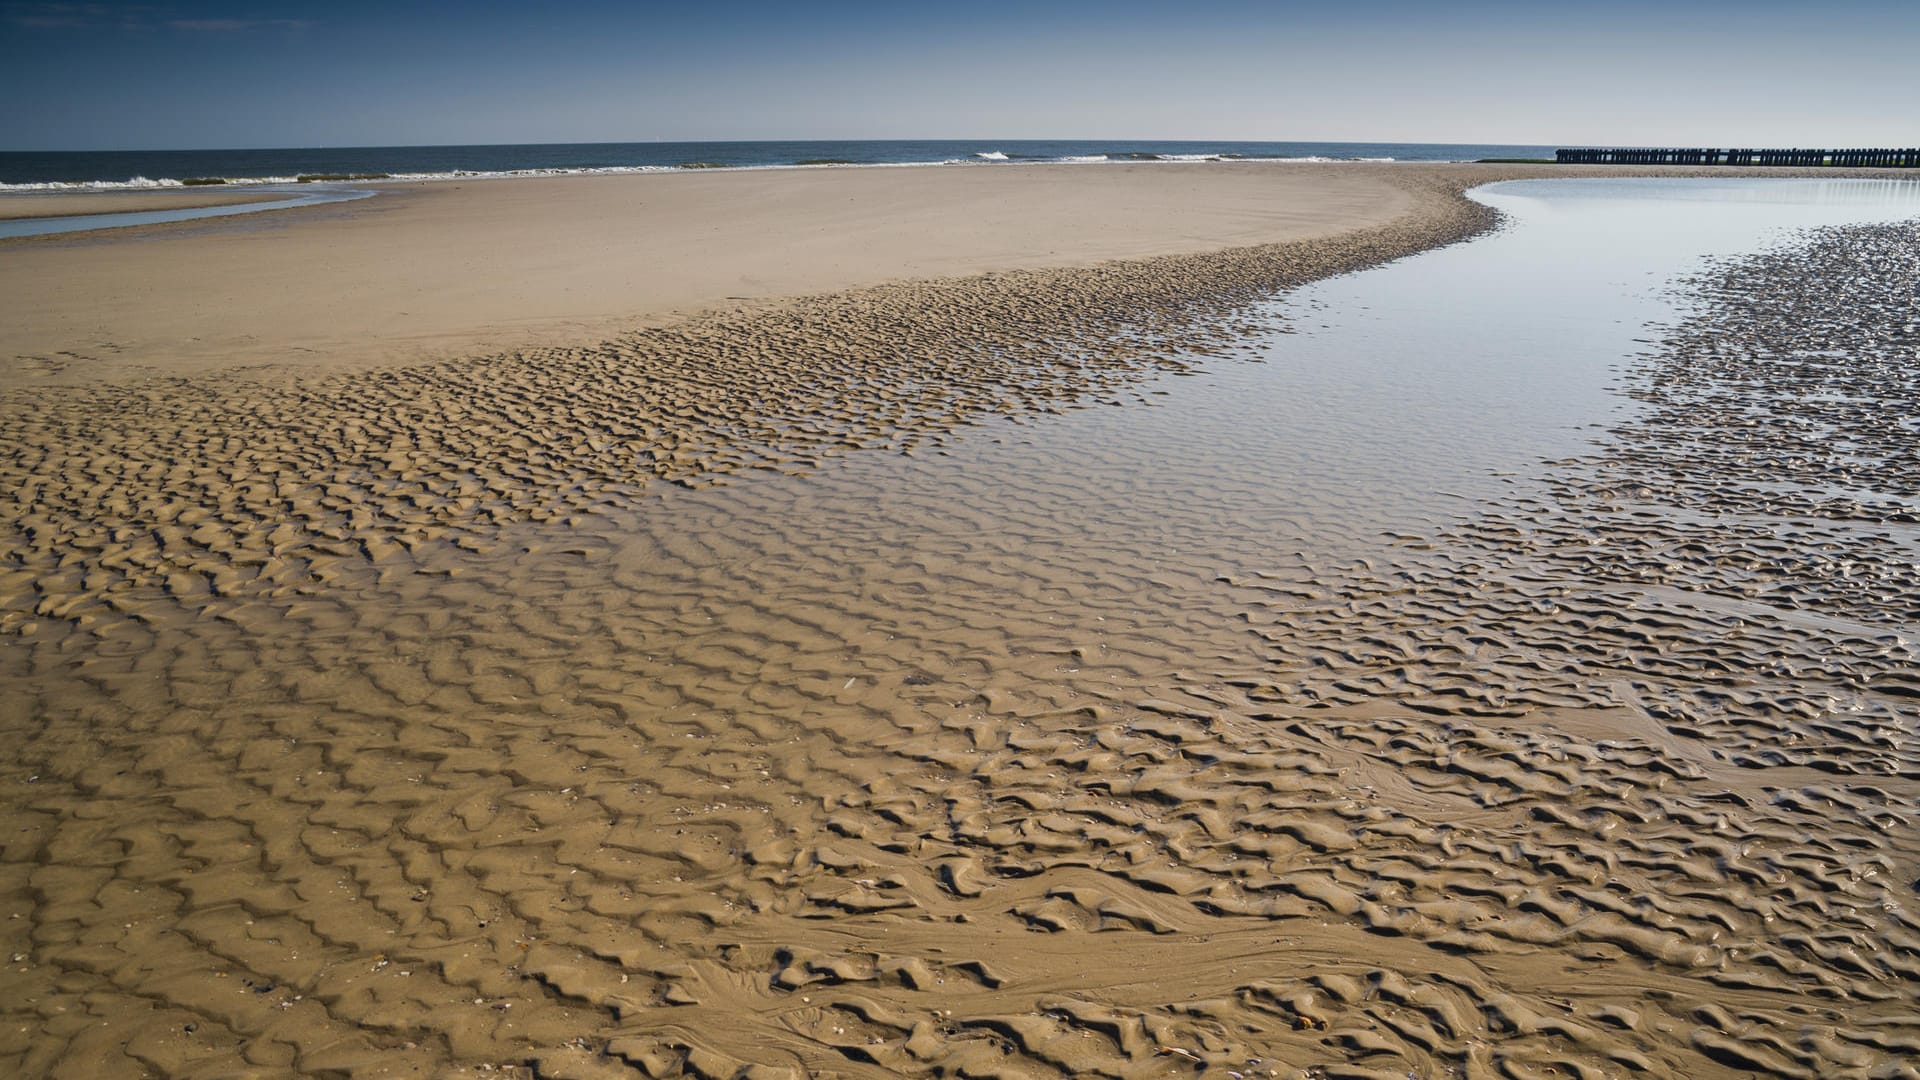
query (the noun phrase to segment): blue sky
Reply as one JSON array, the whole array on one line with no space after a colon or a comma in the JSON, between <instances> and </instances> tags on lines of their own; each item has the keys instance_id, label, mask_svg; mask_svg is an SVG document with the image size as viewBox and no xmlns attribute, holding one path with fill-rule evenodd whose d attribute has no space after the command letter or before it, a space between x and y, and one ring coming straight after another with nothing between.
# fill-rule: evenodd
<instances>
[{"instance_id":1,"label":"blue sky","mask_svg":"<svg viewBox=\"0 0 1920 1080\"><path fill-rule=\"evenodd\" d=\"M1920 1L1564 4L1553 0L1307 3L1226 0L913 3L492 3L68 3L0 1L0 149L101 149L792 138L1155 138L1402 141L1534 144L1909 145L1920 143L1920 82L1910 61L1920 41Z\"/></svg>"}]
</instances>

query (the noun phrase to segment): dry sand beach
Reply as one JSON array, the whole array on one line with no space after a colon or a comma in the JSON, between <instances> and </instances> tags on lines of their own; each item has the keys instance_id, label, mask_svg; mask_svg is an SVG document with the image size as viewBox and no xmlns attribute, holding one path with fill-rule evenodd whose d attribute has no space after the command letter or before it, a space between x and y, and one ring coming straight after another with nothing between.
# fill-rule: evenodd
<instances>
[{"instance_id":1,"label":"dry sand beach","mask_svg":"<svg viewBox=\"0 0 1920 1080\"><path fill-rule=\"evenodd\" d=\"M28 318L9 319L0 337L10 379L54 366L76 377L204 370L268 362L313 370L493 351L514 346L597 343L643 319L880 283L1183 253L1321 237L1393 220L1410 209L1413 195L1375 172L1145 165L1140 166L731 172L389 185L378 199L300 212L166 227L165 243L132 243L115 234L13 241L0 268L0 288Z\"/></svg>"},{"instance_id":2,"label":"dry sand beach","mask_svg":"<svg viewBox=\"0 0 1920 1080\"><path fill-rule=\"evenodd\" d=\"M1298 499L1324 549L1276 550L1242 525L1258 508L1244 475L1163 483L1109 446L1038 460L1017 434L1105 407L1152 411L1158 378L1227 363L1301 313L1254 304L1312 281L1475 236L1496 216L1460 192L1537 167L1221 164L590 177L417 186L313 210L0 244L0 738L0 1068L22 1076L1796 1076L1920 1077L1920 857L1911 455L1881 419L1911 413L1913 226L1843 228L1717 267L1624 383L1648 411L1430 536L1392 535L1302 485ZM1156 491L1150 511L1101 496Z\"/></svg>"}]
</instances>

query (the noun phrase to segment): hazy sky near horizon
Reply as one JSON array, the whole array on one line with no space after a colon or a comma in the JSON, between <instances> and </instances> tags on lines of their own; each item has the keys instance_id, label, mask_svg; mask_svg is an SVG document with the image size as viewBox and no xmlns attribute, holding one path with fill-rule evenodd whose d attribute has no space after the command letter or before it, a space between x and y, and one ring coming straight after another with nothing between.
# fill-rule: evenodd
<instances>
[{"instance_id":1,"label":"hazy sky near horizon","mask_svg":"<svg viewBox=\"0 0 1920 1080\"><path fill-rule=\"evenodd\" d=\"M1920 2L1905 0L1557 3L1553 0L1305 3L1237 0L894 3L550 3L76 3L0 1L0 150L270 147L528 142L854 138L1151 138L1460 142L1464 143L1836 146L1920 144L1920 83L1911 62L1920 38Z\"/></svg>"}]
</instances>

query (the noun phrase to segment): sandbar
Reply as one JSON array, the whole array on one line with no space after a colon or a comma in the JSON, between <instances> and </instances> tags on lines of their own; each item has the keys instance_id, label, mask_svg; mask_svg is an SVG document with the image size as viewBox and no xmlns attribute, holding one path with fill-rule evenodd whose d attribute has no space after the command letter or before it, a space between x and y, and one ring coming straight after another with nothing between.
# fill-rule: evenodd
<instances>
[{"instance_id":1,"label":"sandbar","mask_svg":"<svg viewBox=\"0 0 1920 1080\"><path fill-rule=\"evenodd\" d=\"M0 288L15 315L0 324L0 387L249 369L311 374L491 354L527 347L584 345L686 316L903 280L941 279L1020 269L1061 268L1308 241L1420 217L1445 216L1466 187L1504 179L1577 175L1753 175L1739 170L1417 164L1263 162L741 171L373 184L380 197L282 212L0 241ZM271 195L194 191L21 197L19 204L147 209L241 201ZM1818 175L1870 175L1870 170L1823 170Z\"/></svg>"},{"instance_id":2,"label":"sandbar","mask_svg":"<svg viewBox=\"0 0 1920 1080\"><path fill-rule=\"evenodd\" d=\"M252 190L212 190L197 188L181 190L10 193L0 197L0 221L105 214L146 212L204 208L285 199L285 194Z\"/></svg>"},{"instance_id":3,"label":"sandbar","mask_svg":"<svg viewBox=\"0 0 1920 1080\"><path fill-rule=\"evenodd\" d=\"M92 379L128 374L130 357L146 372L188 373L270 363L309 372L603 339L638 323L750 301L820 293L888 281L1137 258L1308 239L1384 223L1409 212L1412 196L1388 171L1366 167L1153 164L1003 168L896 168L575 177L388 185L378 198L302 211L0 243L0 287L20 313L0 330L0 361L67 355L66 377Z\"/></svg>"}]
</instances>

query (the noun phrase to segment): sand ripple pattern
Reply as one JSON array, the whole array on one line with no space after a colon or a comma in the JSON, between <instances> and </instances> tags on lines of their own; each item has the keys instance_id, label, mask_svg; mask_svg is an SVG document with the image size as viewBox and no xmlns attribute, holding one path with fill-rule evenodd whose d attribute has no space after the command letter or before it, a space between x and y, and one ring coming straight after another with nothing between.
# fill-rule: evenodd
<instances>
[{"instance_id":1,"label":"sand ripple pattern","mask_svg":"<svg viewBox=\"0 0 1920 1080\"><path fill-rule=\"evenodd\" d=\"M1254 326L1238 313L1276 291L1462 238L1489 226L1492 213L1431 178L1415 178L1422 213L1385 227L1319 241L1125 262L1069 271L1018 271L957 280L905 283L797 301L767 312L719 314L585 348L535 350L486 359L297 383L170 378L90 389L15 392L0 401L0 631L18 631L38 617L58 622L111 616L116 595L281 593L326 584L343 559L370 558L515 522L556 520L631 503L650 480L700 487L747 467L804 472L826 457L860 448L918 449L985 417L1030 417L1065 409L1226 350Z\"/></svg>"},{"instance_id":2,"label":"sand ripple pattern","mask_svg":"<svg viewBox=\"0 0 1920 1080\"><path fill-rule=\"evenodd\" d=\"M1860 529L1906 543L1903 521L1798 512L1806 501L1715 481L1736 437L1757 454L1773 425L1684 424L1692 394L1728 394L1733 374L1671 381L1708 344L1794 340L1825 320L1843 341L1913 281L1899 233L1846 229L1733 266L1631 377L1654 408L1595 450L1444 537L1404 537L1371 562L1291 558L1222 527L1272 490L1240 483L1168 504L1163 526L1070 532L1058 522L1097 518L1125 468L1090 454L1072 469L1034 470L1018 443L969 442L965 459L848 454L801 482L747 465L814 461L854 430L891 445L954 430L935 402L1025 418L1126 384L1130 361L1054 362L1016 313L1050 303L1011 274L974 283L926 355L981 313L1014 330L931 374L978 380L943 398L878 363L827 387L781 350L879 344L849 324L807 329L807 305L682 345L647 335L659 365L624 360L633 343L499 360L481 381L450 365L350 384L220 391L183 383L10 406L10 600L0 854L0 1061L21 1075L1057 1076L1920 1076L1920 875L1910 619L1804 561L1749 562ZM1870 402L1833 412L1840 426L1910 411L1912 350L1890 322L1875 378L1824 364ZM1791 268L1834 265L1819 243L1865 253L1840 294L1763 329ZM1753 361L1774 374L1737 397L1758 413L1824 400L1793 364ZM1087 324L1177 364L1135 293ZM1833 438L1826 447L1880 446L1861 507L1894 505L1900 442ZM274 491L268 460L331 479L335 492ZM465 470L476 487L424 496L407 486ZM672 386L688 416L639 423ZM1861 579L1899 573L1895 560L1866 545ZM199 511L182 543L150 517ZM155 464L116 472L111 455L135 448ZM718 492L643 482L731 478ZM396 430L421 457L383 460ZM255 417L250 439L213 415Z\"/></svg>"},{"instance_id":3,"label":"sand ripple pattern","mask_svg":"<svg viewBox=\"0 0 1920 1080\"><path fill-rule=\"evenodd\" d=\"M1696 298L1693 316L1668 331L1623 388L1648 407L1587 469L1565 479L1561 499L1572 509L1622 520L1643 507L1659 507L1676 536L1638 538L1589 562L1556 546L1555 557L1580 572L1730 596L1781 610L1823 612L1897 630L1920 626L1920 565L1915 526L1920 523L1920 474L1913 404L1920 395L1919 224L1832 228L1762 255L1713 266L1688 286Z\"/></svg>"},{"instance_id":4,"label":"sand ripple pattern","mask_svg":"<svg viewBox=\"0 0 1920 1080\"><path fill-rule=\"evenodd\" d=\"M1920 225L1829 228L1755 256L1718 263L1687 284L1692 307L1625 376L1625 387L1646 408L1611 430L1591 457L1551 464L1543 485L1438 540L1404 536L1405 560L1345 565L1310 583L1252 575L1233 583L1267 598L1259 628L1276 666L1247 688L1257 700L1337 713L1395 700L1432 718L1403 731L1389 718L1333 726L1403 772L1492 807L1559 788L1553 803L1530 811L1546 827L1528 839L1529 858L1566 880L1601 856L1610 882L1622 861L1641 867L1640 904L1662 933L1686 926L1684 908L1721 925L1683 930L1665 960L1698 967L1720 987L1787 989L1848 1002L1913 1001L1919 739L1915 490L1920 477L1907 421L1920 395L1920 337L1911 319L1920 281ZM1622 817L1603 791L1579 788L1606 745L1492 733L1528 730L1566 710L1616 709L1649 725L1642 764L1671 771L1675 782L1712 780L1687 801ZM1830 1075L1912 1068L1911 1048L1890 1057L1786 1051L1795 1020L1747 1018L1740 1050L1703 1031L1693 1041L1716 1062L1775 1075ZM1566 827L1605 830L1620 846L1538 850ZM1564 880L1555 891L1581 919L1610 909L1597 896ZM1862 891L1833 906L1838 873ZM1688 953L1682 943L1714 942L1708 953Z\"/></svg>"}]
</instances>

